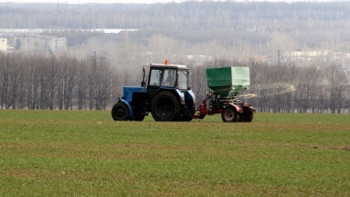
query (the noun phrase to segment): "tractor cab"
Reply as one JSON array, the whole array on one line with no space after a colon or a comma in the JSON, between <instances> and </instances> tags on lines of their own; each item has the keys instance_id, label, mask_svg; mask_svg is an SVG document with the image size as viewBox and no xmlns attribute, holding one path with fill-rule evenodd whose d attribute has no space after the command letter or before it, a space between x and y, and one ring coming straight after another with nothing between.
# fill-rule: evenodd
<instances>
[{"instance_id":1,"label":"tractor cab","mask_svg":"<svg viewBox=\"0 0 350 197\"><path fill-rule=\"evenodd\" d=\"M159 91L164 90L170 91L171 90L179 90L180 92L184 92L189 89L188 88L188 73L189 73L187 68L185 65L161 64L151 64L148 79L148 83L147 87L150 98L156 96Z\"/></svg>"},{"instance_id":2,"label":"tractor cab","mask_svg":"<svg viewBox=\"0 0 350 197\"><path fill-rule=\"evenodd\" d=\"M182 65L161 65L157 64L157 65L153 64L150 68L148 87L168 87L177 88L183 90L187 90L188 88L188 70L186 66Z\"/></svg>"}]
</instances>

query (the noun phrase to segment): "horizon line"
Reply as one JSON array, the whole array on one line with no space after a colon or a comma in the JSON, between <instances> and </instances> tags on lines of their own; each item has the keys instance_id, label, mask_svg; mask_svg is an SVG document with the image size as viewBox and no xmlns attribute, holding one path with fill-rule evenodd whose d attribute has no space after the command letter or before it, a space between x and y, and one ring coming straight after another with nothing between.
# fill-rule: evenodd
<instances>
[{"instance_id":1,"label":"horizon line","mask_svg":"<svg viewBox=\"0 0 350 197\"><path fill-rule=\"evenodd\" d=\"M344 0L216 0L212 1L200 0L164 0L166 1L154 0L149 1L143 0L128 1L126 0L105 0L96 2L96 0L76 0L72 1L64 0L51 0L47 1L43 0L34 0L30 1L26 0L6 0L4 1L0 0L0 4L56 4L162 4L173 3L196 2L201 2L199 3L206 2L219 2L252 3L267 3L265 2L274 3L326 3L341 2L345 3L350 1Z\"/></svg>"}]
</instances>

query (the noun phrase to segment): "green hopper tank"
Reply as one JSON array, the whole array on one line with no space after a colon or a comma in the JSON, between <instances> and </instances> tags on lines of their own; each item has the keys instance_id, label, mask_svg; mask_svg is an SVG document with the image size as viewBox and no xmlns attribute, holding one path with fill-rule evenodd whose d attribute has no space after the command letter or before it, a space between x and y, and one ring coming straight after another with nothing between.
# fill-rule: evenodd
<instances>
[{"instance_id":1,"label":"green hopper tank","mask_svg":"<svg viewBox=\"0 0 350 197\"><path fill-rule=\"evenodd\" d=\"M210 68L206 69L208 87L213 90L215 95L219 95L222 97L232 97L236 96L245 90L250 84L250 75L249 68L247 67L222 67L220 68Z\"/></svg>"}]
</instances>

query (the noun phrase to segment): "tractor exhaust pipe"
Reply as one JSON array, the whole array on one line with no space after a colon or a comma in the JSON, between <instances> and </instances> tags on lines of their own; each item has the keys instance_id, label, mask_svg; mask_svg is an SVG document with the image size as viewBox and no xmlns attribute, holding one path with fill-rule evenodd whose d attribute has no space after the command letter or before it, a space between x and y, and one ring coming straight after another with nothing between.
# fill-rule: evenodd
<instances>
[{"instance_id":1,"label":"tractor exhaust pipe","mask_svg":"<svg viewBox=\"0 0 350 197\"><path fill-rule=\"evenodd\" d=\"M145 87L146 86L145 77L145 69L143 66L142 74L143 80L142 78L141 87Z\"/></svg>"}]
</instances>

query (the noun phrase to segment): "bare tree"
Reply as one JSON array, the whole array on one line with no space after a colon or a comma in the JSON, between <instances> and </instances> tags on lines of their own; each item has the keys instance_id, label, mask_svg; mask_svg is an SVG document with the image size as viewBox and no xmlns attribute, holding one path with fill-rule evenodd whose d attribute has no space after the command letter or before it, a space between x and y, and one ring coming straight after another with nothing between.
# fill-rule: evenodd
<instances>
[{"instance_id":1,"label":"bare tree","mask_svg":"<svg viewBox=\"0 0 350 197\"><path fill-rule=\"evenodd\" d=\"M334 65L331 65L326 71L326 76L328 80L329 86L330 101L329 106L332 114L333 113L341 113L342 108L343 109L346 98L346 93L348 81L344 72L340 72L338 68Z\"/></svg>"}]
</instances>

